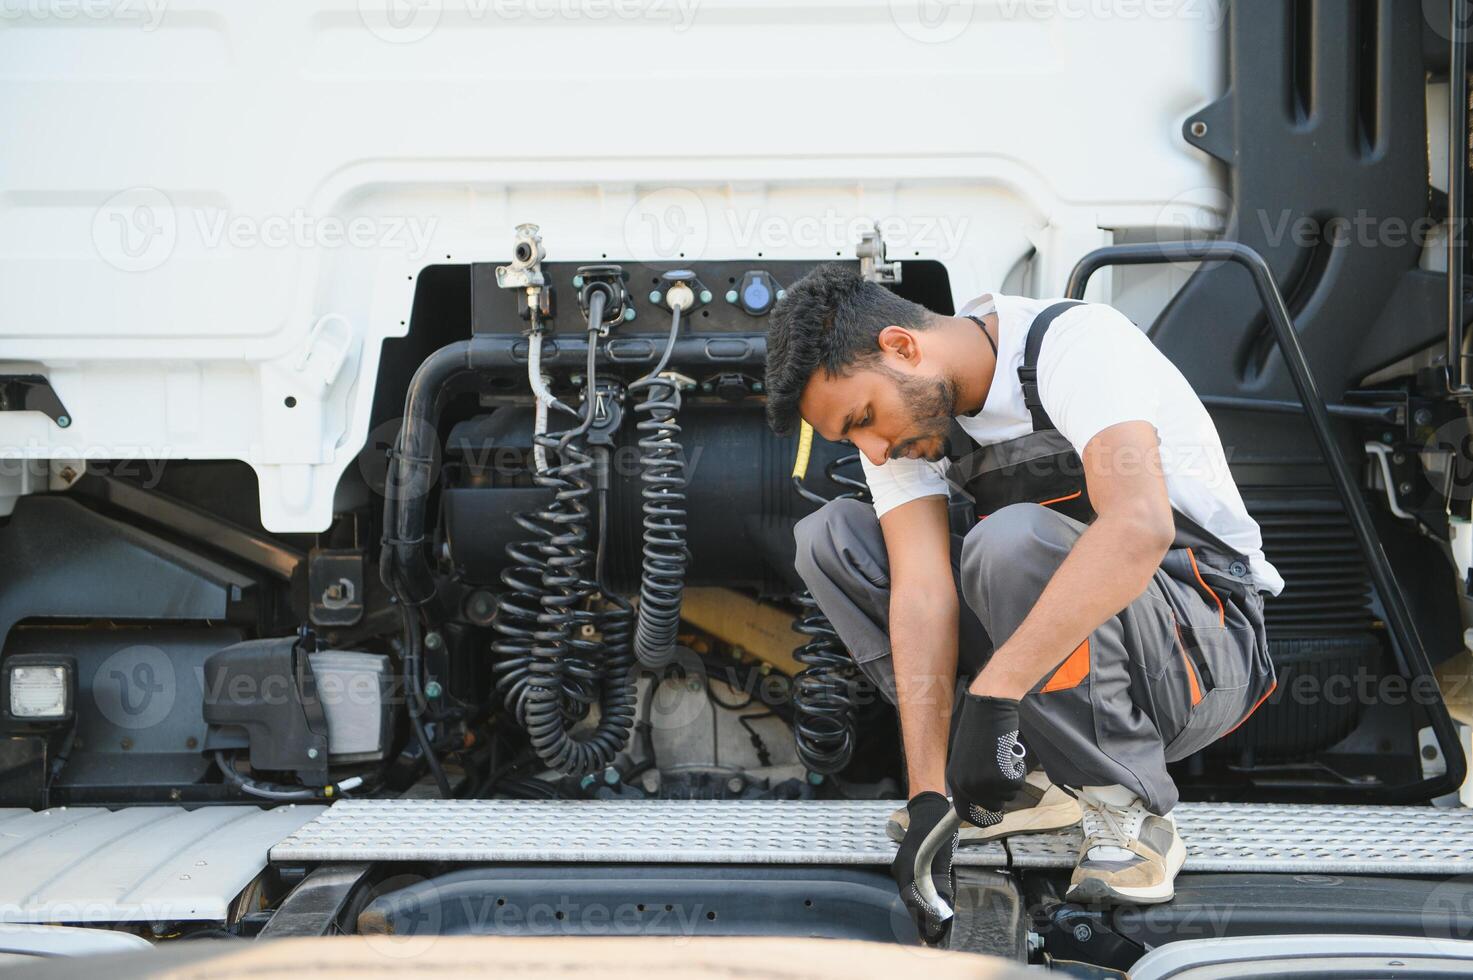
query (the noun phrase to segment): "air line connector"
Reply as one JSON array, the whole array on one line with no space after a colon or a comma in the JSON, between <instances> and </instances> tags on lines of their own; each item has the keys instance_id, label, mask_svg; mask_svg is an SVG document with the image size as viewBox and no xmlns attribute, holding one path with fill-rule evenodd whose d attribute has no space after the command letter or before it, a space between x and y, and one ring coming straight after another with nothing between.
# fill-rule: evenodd
<instances>
[{"instance_id":1,"label":"air line connector","mask_svg":"<svg viewBox=\"0 0 1473 980\"><path fill-rule=\"evenodd\" d=\"M621 266L610 264L580 266L576 273L581 284L578 295L578 304L585 318L589 318L591 297L601 291L604 295L604 307L601 321L597 326L601 335L606 335L611 328L625 319L626 309L630 309L625 281L626 275Z\"/></svg>"},{"instance_id":2,"label":"air line connector","mask_svg":"<svg viewBox=\"0 0 1473 980\"><path fill-rule=\"evenodd\" d=\"M552 288L548 285L541 266L545 253L537 225L528 223L517 225L512 264L495 268L498 287L518 290L518 315L531 324L530 329L537 329L539 321L551 321L555 311Z\"/></svg>"}]
</instances>

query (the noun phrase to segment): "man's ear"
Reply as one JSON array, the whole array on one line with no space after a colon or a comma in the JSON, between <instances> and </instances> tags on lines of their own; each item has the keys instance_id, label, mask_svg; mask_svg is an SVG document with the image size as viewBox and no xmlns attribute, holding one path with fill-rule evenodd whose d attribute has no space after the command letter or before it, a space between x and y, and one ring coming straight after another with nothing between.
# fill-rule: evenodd
<instances>
[{"instance_id":1,"label":"man's ear","mask_svg":"<svg viewBox=\"0 0 1473 980\"><path fill-rule=\"evenodd\" d=\"M904 362L913 366L918 360L920 352L916 336L912 331L897 325L891 325L884 328L878 335L878 343L882 353L893 356Z\"/></svg>"}]
</instances>

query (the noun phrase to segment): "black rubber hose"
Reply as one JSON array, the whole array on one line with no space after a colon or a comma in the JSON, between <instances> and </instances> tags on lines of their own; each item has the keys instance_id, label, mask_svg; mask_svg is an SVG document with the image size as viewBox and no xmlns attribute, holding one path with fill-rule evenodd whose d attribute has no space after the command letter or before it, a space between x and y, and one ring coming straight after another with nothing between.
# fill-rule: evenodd
<instances>
[{"instance_id":1,"label":"black rubber hose","mask_svg":"<svg viewBox=\"0 0 1473 980\"><path fill-rule=\"evenodd\" d=\"M581 775L609 765L627 742L635 716L634 662L628 646L627 611L615 603L614 611L595 611L590 607L603 592L597 581L590 533L593 459L584 437L591 426L597 401L596 342L606 303L602 292L590 296L588 345L580 423L560 433L539 435L536 440L558 462L535 476L536 485L554 490L554 501L521 524L537 533L541 580L536 591L541 608L530 625L530 649L518 667L520 688L513 698L536 755L549 767L566 774ZM600 711L594 730L574 736L569 719L596 690ZM602 641L586 634L603 634Z\"/></svg>"},{"instance_id":2,"label":"black rubber hose","mask_svg":"<svg viewBox=\"0 0 1473 980\"><path fill-rule=\"evenodd\" d=\"M630 394L643 393L643 399L635 405L635 412L645 417L638 422L643 508L643 555L640 596L634 646L640 665L658 671L671 661L675 648L689 554L686 541L686 467L676 417L682 402L678 382L661 376L670 359L679 330L681 307L673 311L670 331L662 357L651 371L630 385Z\"/></svg>"},{"instance_id":3,"label":"black rubber hose","mask_svg":"<svg viewBox=\"0 0 1473 980\"><path fill-rule=\"evenodd\" d=\"M428 496L433 481L434 449L438 438L435 426L437 398L453 376L470 368L471 342L460 341L434 351L417 369L408 387L401 429L392 452L385 489L385 516L379 574L385 585L400 602L414 607L430 600L435 595L435 584L424 546Z\"/></svg>"},{"instance_id":4,"label":"black rubber hose","mask_svg":"<svg viewBox=\"0 0 1473 980\"><path fill-rule=\"evenodd\" d=\"M851 760L857 737L857 707L855 693L858 668L831 624L809 591L793 598L802 610L792 629L810 639L794 653L794 659L806 667L794 678L792 698L794 713L793 728L798 757L810 771L822 774L838 774ZM834 459L825 468L826 478L844 489L835 499L867 498L868 488L864 482L837 472L840 468L858 461L857 453ZM815 502L828 503L827 499L806 489L797 475L793 480L801 495Z\"/></svg>"},{"instance_id":5,"label":"black rubber hose","mask_svg":"<svg viewBox=\"0 0 1473 980\"><path fill-rule=\"evenodd\" d=\"M795 631L808 637L808 642L794 652L794 659L806 666L794 679L793 700L795 710L794 735L799 758L810 771L831 775L842 770L851 759L856 739L855 662L810 593L804 592L795 599L803 611L793 625Z\"/></svg>"}]
</instances>

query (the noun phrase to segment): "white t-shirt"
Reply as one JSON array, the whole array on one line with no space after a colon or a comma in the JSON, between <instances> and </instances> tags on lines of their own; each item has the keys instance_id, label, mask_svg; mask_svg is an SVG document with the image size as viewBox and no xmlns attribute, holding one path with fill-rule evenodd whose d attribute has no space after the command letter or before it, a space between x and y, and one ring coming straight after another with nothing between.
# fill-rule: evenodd
<instances>
[{"instance_id":1,"label":"white t-shirt","mask_svg":"<svg viewBox=\"0 0 1473 980\"><path fill-rule=\"evenodd\" d=\"M1178 370L1127 317L1107 305L1089 304L1069 309L1056 318L1044 338L1037 365L1040 400L1052 422L1079 454L1097 433L1120 422L1144 420L1156 427L1169 501L1178 510L1248 558L1257 588L1277 596L1285 583L1263 554L1260 529L1247 511L1231 475L1217 431L1200 399ZM983 316L995 307L998 318L998 363L982 411L956 420L980 446L1003 442L1033 431L1016 372L1022 362L1027 331L1037 314L1060 300L994 295L970 303L960 312ZM948 495L945 460L891 459L879 467L860 457L878 515L920 497Z\"/></svg>"}]
</instances>

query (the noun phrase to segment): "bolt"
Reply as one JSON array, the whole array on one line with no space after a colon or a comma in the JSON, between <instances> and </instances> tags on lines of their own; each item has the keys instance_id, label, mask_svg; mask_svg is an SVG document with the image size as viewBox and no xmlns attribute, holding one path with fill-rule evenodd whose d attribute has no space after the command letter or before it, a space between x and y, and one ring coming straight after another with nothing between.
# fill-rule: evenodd
<instances>
[{"instance_id":1,"label":"bolt","mask_svg":"<svg viewBox=\"0 0 1473 980\"><path fill-rule=\"evenodd\" d=\"M133 746L133 740L126 737L120 740L120 745L123 750L130 750Z\"/></svg>"},{"instance_id":2,"label":"bolt","mask_svg":"<svg viewBox=\"0 0 1473 980\"><path fill-rule=\"evenodd\" d=\"M584 283L584 278L580 275L574 275L572 282L574 287L581 288Z\"/></svg>"},{"instance_id":3,"label":"bolt","mask_svg":"<svg viewBox=\"0 0 1473 980\"><path fill-rule=\"evenodd\" d=\"M738 292L734 289L726 291L725 298L728 303L735 304L738 300Z\"/></svg>"},{"instance_id":4,"label":"bolt","mask_svg":"<svg viewBox=\"0 0 1473 980\"><path fill-rule=\"evenodd\" d=\"M641 780L641 784L644 790L652 794L658 792L661 782L661 775L659 771L655 769L648 769L642 775Z\"/></svg>"},{"instance_id":5,"label":"bolt","mask_svg":"<svg viewBox=\"0 0 1473 980\"><path fill-rule=\"evenodd\" d=\"M706 392L710 392L713 391L713 384L710 382L705 382L701 384L701 389Z\"/></svg>"},{"instance_id":6,"label":"bolt","mask_svg":"<svg viewBox=\"0 0 1473 980\"><path fill-rule=\"evenodd\" d=\"M712 293L708 290L703 289L699 294L699 298L702 303L710 303L712 299Z\"/></svg>"},{"instance_id":7,"label":"bolt","mask_svg":"<svg viewBox=\"0 0 1473 980\"><path fill-rule=\"evenodd\" d=\"M585 774L580 780L580 788L586 790L592 787L596 781L595 777L591 774Z\"/></svg>"},{"instance_id":8,"label":"bolt","mask_svg":"<svg viewBox=\"0 0 1473 980\"><path fill-rule=\"evenodd\" d=\"M425 686L425 696L431 699L435 699L440 697L442 693L442 686L436 681L430 679Z\"/></svg>"},{"instance_id":9,"label":"bolt","mask_svg":"<svg viewBox=\"0 0 1473 980\"><path fill-rule=\"evenodd\" d=\"M1421 426L1426 426L1431 424L1433 420L1433 414L1431 410L1426 408L1420 408L1415 411L1413 418L1416 425Z\"/></svg>"},{"instance_id":10,"label":"bolt","mask_svg":"<svg viewBox=\"0 0 1473 980\"><path fill-rule=\"evenodd\" d=\"M611 785L617 785L620 781L620 775L617 769L612 766L607 766L603 772L603 779L606 784Z\"/></svg>"},{"instance_id":11,"label":"bolt","mask_svg":"<svg viewBox=\"0 0 1473 980\"><path fill-rule=\"evenodd\" d=\"M1206 136L1208 131L1208 127L1206 123L1200 120L1196 120L1191 123L1190 128L1190 132L1193 137L1200 139Z\"/></svg>"},{"instance_id":12,"label":"bolt","mask_svg":"<svg viewBox=\"0 0 1473 980\"><path fill-rule=\"evenodd\" d=\"M745 785L743 779L739 776L732 776L727 782L727 789L733 793L740 793L743 789Z\"/></svg>"},{"instance_id":13,"label":"bolt","mask_svg":"<svg viewBox=\"0 0 1473 980\"><path fill-rule=\"evenodd\" d=\"M1413 487L1411 483L1403 481L1398 486L1398 492L1403 496L1411 494Z\"/></svg>"},{"instance_id":14,"label":"bolt","mask_svg":"<svg viewBox=\"0 0 1473 980\"><path fill-rule=\"evenodd\" d=\"M494 620L496 613L495 599L485 590L477 590L470 595L467 601L467 615L472 621L484 625Z\"/></svg>"},{"instance_id":15,"label":"bolt","mask_svg":"<svg viewBox=\"0 0 1473 980\"><path fill-rule=\"evenodd\" d=\"M1405 453L1393 453L1392 460L1394 464L1401 464L1405 462Z\"/></svg>"},{"instance_id":16,"label":"bolt","mask_svg":"<svg viewBox=\"0 0 1473 980\"><path fill-rule=\"evenodd\" d=\"M77 472L72 466L64 466L59 474L64 482L69 483L73 482L77 477Z\"/></svg>"},{"instance_id":17,"label":"bolt","mask_svg":"<svg viewBox=\"0 0 1473 980\"><path fill-rule=\"evenodd\" d=\"M443 638L438 631L432 631L426 634L424 641L426 648L432 650L439 650L443 645Z\"/></svg>"},{"instance_id":18,"label":"bolt","mask_svg":"<svg viewBox=\"0 0 1473 980\"><path fill-rule=\"evenodd\" d=\"M62 428L70 427L71 421L68 415L60 415L56 421L58 426Z\"/></svg>"},{"instance_id":19,"label":"bolt","mask_svg":"<svg viewBox=\"0 0 1473 980\"><path fill-rule=\"evenodd\" d=\"M186 739L186 748L191 749L197 748L198 744L198 739L192 736Z\"/></svg>"},{"instance_id":20,"label":"bolt","mask_svg":"<svg viewBox=\"0 0 1473 980\"><path fill-rule=\"evenodd\" d=\"M775 295L778 301L785 299L786 295L786 291L783 289L778 289Z\"/></svg>"},{"instance_id":21,"label":"bolt","mask_svg":"<svg viewBox=\"0 0 1473 980\"><path fill-rule=\"evenodd\" d=\"M1078 942L1085 943L1089 942L1092 938L1092 931L1088 925L1082 923L1075 926L1072 931L1073 936Z\"/></svg>"},{"instance_id":22,"label":"bolt","mask_svg":"<svg viewBox=\"0 0 1473 980\"><path fill-rule=\"evenodd\" d=\"M1394 434L1390 432L1383 432L1380 437L1381 442L1388 445L1394 442Z\"/></svg>"},{"instance_id":23,"label":"bolt","mask_svg":"<svg viewBox=\"0 0 1473 980\"><path fill-rule=\"evenodd\" d=\"M662 293L658 290L652 290L649 294L649 300L651 304L658 305L661 303L662 297Z\"/></svg>"},{"instance_id":24,"label":"bolt","mask_svg":"<svg viewBox=\"0 0 1473 980\"><path fill-rule=\"evenodd\" d=\"M623 316L624 321L633 321L636 317L636 311L632 306L625 309Z\"/></svg>"},{"instance_id":25,"label":"bolt","mask_svg":"<svg viewBox=\"0 0 1473 980\"><path fill-rule=\"evenodd\" d=\"M694 693L700 692L702 686L700 680L692 678L687 681L687 690Z\"/></svg>"},{"instance_id":26,"label":"bolt","mask_svg":"<svg viewBox=\"0 0 1473 980\"><path fill-rule=\"evenodd\" d=\"M810 784L816 786L822 784L824 780L824 775L820 773L810 771L807 776L807 779Z\"/></svg>"},{"instance_id":27,"label":"bolt","mask_svg":"<svg viewBox=\"0 0 1473 980\"><path fill-rule=\"evenodd\" d=\"M754 382L752 385L752 391L759 393L764 390L764 386L763 382Z\"/></svg>"},{"instance_id":28,"label":"bolt","mask_svg":"<svg viewBox=\"0 0 1473 980\"><path fill-rule=\"evenodd\" d=\"M307 749L307 757L310 759L317 759L319 755L319 749L312 747Z\"/></svg>"}]
</instances>

